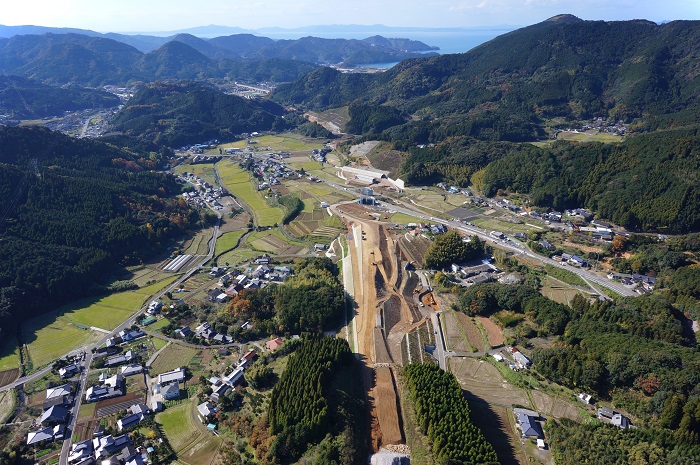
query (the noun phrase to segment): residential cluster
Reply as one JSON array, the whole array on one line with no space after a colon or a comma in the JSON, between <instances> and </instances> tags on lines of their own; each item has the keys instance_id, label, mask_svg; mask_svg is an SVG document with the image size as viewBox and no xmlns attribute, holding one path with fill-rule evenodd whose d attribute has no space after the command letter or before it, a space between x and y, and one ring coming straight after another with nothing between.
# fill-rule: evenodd
<instances>
[{"instance_id":1,"label":"residential cluster","mask_svg":"<svg viewBox=\"0 0 700 465\"><path fill-rule=\"evenodd\" d=\"M224 189L211 186L208 182L196 176L194 173L184 172L179 178L182 182L187 182L195 186L195 190L183 193L182 196L188 204L195 206L204 208L209 207L219 211L224 207L219 203L219 199L228 195Z\"/></svg>"},{"instance_id":2,"label":"residential cluster","mask_svg":"<svg viewBox=\"0 0 700 465\"><path fill-rule=\"evenodd\" d=\"M27 444L32 445L59 440L63 440L66 432L66 426L74 400L72 394L71 384L67 383L62 385L49 388L46 391L46 398L43 404L43 412L40 418L33 423L32 427L42 427L34 431L29 432L27 436Z\"/></svg>"},{"instance_id":3,"label":"residential cluster","mask_svg":"<svg viewBox=\"0 0 700 465\"><path fill-rule=\"evenodd\" d=\"M154 451L152 448L135 448L132 441L126 433L118 436L105 435L102 428L97 428L93 434L93 438L72 444L68 459L69 465L93 465L97 463L115 465L145 465L150 463L148 454Z\"/></svg>"},{"instance_id":4,"label":"residential cluster","mask_svg":"<svg viewBox=\"0 0 700 465\"><path fill-rule=\"evenodd\" d=\"M200 419L210 430L214 430L217 426L213 422L213 417L217 411L215 404L219 403L222 396L226 394L229 390L236 390L244 380L244 374L245 370L257 357L256 350L252 349L242 356L235 367L230 367L219 377L213 376L208 380L211 386L212 392L209 396L209 400L202 403L197 406L198 414Z\"/></svg>"}]
</instances>

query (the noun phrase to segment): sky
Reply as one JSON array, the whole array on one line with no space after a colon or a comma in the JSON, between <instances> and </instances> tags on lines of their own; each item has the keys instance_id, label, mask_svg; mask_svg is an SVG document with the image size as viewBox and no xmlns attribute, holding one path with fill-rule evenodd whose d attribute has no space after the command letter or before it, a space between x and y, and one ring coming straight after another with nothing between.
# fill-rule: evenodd
<instances>
[{"instance_id":1,"label":"sky","mask_svg":"<svg viewBox=\"0 0 700 465\"><path fill-rule=\"evenodd\" d=\"M98 0L47 0L9 1L5 0L0 13L0 25L30 25L83 28L103 32L144 32L171 31L212 24L253 29L268 27L292 28L315 25L348 24L374 25L378 24L397 27L468 27L506 25L523 26L536 23L558 14L567 13L588 20L612 20L647 19L657 22L677 19L700 20L700 0L343 0Z\"/></svg>"}]
</instances>

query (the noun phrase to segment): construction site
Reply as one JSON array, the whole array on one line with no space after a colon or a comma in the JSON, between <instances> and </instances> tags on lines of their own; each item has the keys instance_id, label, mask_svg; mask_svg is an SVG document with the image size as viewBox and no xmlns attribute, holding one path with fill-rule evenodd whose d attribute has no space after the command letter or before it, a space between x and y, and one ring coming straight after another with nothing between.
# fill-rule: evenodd
<instances>
[{"instance_id":1,"label":"construction site","mask_svg":"<svg viewBox=\"0 0 700 465\"><path fill-rule=\"evenodd\" d=\"M425 344L435 343L429 314L439 308L424 277L409 269L422 249L427 249L425 238L413 238L418 244L411 244L401 231L397 234L385 226L371 209L356 203L337 205L336 210L348 227L347 240L351 267L344 266L345 273L351 268L354 313L347 323L352 329L355 351L363 363L364 383L371 409L372 449L376 452L382 449L408 454L397 383L398 371L414 357L424 357L421 342ZM412 334L422 335L426 340L417 342L408 336Z\"/></svg>"}]
</instances>

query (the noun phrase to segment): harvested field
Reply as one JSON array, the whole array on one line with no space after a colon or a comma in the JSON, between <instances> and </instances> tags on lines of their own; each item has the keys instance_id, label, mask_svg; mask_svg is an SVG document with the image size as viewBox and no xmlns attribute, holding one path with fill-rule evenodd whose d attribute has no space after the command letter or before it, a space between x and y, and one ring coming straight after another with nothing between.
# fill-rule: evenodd
<instances>
[{"instance_id":1,"label":"harvested field","mask_svg":"<svg viewBox=\"0 0 700 465\"><path fill-rule=\"evenodd\" d=\"M4 423L13 411L15 406L14 395L12 391L5 391L0 393L0 423Z\"/></svg>"},{"instance_id":2,"label":"harvested field","mask_svg":"<svg viewBox=\"0 0 700 465\"><path fill-rule=\"evenodd\" d=\"M388 367L375 367L376 381L376 385L374 389L375 407L382 434L381 445L396 444L403 444L405 439L402 428L402 423L400 415L400 409L396 393L394 376L392 370Z\"/></svg>"},{"instance_id":3,"label":"harvested field","mask_svg":"<svg viewBox=\"0 0 700 465\"><path fill-rule=\"evenodd\" d=\"M197 353L197 349L187 347L174 344L171 344L160 353L151 366L151 377L177 368L183 366L187 366Z\"/></svg>"},{"instance_id":4,"label":"harvested field","mask_svg":"<svg viewBox=\"0 0 700 465\"><path fill-rule=\"evenodd\" d=\"M465 329L461 328L457 323L457 317L455 311L448 311L443 313L445 332L445 343L448 350L459 352L472 352L473 347L466 336Z\"/></svg>"},{"instance_id":5,"label":"harvested field","mask_svg":"<svg viewBox=\"0 0 700 465\"><path fill-rule=\"evenodd\" d=\"M541 292L545 297L568 306L574 297L577 294L582 292L578 289L573 287L557 279L548 276L542 279L542 285Z\"/></svg>"},{"instance_id":6,"label":"harvested field","mask_svg":"<svg viewBox=\"0 0 700 465\"><path fill-rule=\"evenodd\" d=\"M127 409L133 405L145 402L145 397L143 393L127 393L126 395L97 402L95 408L95 413L98 418L100 418L114 414L122 410Z\"/></svg>"},{"instance_id":7,"label":"harvested field","mask_svg":"<svg viewBox=\"0 0 700 465\"><path fill-rule=\"evenodd\" d=\"M499 406L489 404L469 399L469 403L471 411L470 417L474 423L482 432L485 436L487 440L494 448L498 458L498 462L502 465L524 465L528 463L522 452L521 446L517 433L514 429L509 419L509 409Z\"/></svg>"},{"instance_id":8,"label":"harvested field","mask_svg":"<svg viewBox=\"0 0 700 465\"><path fill-rule=\"evenodd\" d=\"M75 442L80 442L88 439L92 439L94 430L99 421L90 419L92 420L83 421L76 423L75 428L73 434L77 438Z\"/></svg>"},{"instance_id":9,"label":"harvested field","mask_svg":"<svg viewBox=\"0 0 700 465\"><path fill-rule=\"evenodd\" d=\"M463 330L469 343L477 352L481 352L485 350L485 342L481 331L472 317L460 312L454 312L456 318Z\"/></svg>"},{"instance_id":10,"label":"harvested field","mask_svg":"<svg viewBox=\"0 0 700 465\"><path fill-rule=\"evenodd\" d=\"M0 387L7 385L15 381L19 376L19 368L12 369L6 370L0 372Z\"/></svg>"},{"instance_id":11,"label":"harvested field","mask_svg":"<svg viewBox=\"0 0 700 465\"><path fill-rule=\"evenodd\" d=\"M503 332L499 326L489 318L481 316L476 317L485 330L487 334L489 344L493 347L498 347L504 345L504 339Z\"/></svg>"},{"instance_id":12,"label":"harvested field","mask_svg":"<svg viewBox=\"0 0 700 465\"><path fill-rule=\"evenodd\" d=\"M468 391L468 399L474 398L498 405L507 406L518 404L529 407L530 401L525 391L506 382L496 367L487 362L473 358L463 357L465 358L453 358L449 359L450 370L456 377L462 388Z\"/></svg>"},{"instance_id":13,"label":"harvested field","mask_svg":"<svg viewBox=\"0 0 700 465\"><path fill-rule=\"evenodd\" d=\"M531 393L536 408L544 417L564 418L568 418L576 421L580 421L580 410L579 406L560 398L551 396L543 392L536 390L532 390Z\"/></svg>"}]
</instances>

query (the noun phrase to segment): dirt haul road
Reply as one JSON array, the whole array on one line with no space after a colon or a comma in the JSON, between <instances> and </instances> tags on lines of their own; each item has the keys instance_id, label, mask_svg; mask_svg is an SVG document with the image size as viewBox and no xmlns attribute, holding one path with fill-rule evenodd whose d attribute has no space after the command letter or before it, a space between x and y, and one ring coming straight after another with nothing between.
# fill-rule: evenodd
<instances>
[{"instance_id":1,"label":"dirt haul road","mask_svg":"<svg viewBox=\"0 0 700 465\"><path fill-rule=\"evenodd\" d=\"M418 320L419 312L411 307L404 294L411 295L412 291L403 293L405 284L416 282L405 277L402 272L398 245L391 234L377 221L370 219L366 209L356 204L345 204L337 208L339 214L344 217L350 231L349 246L353 272L354 292L357 307L355 322L358 344L357 350L364 364L364 383L371 408L373 449L377 450L383 445L405 443L405 438L401 424L398 398L396 388L394 367L401 362L400 345L406 330Z\"/></svg>"}]
</instances>

